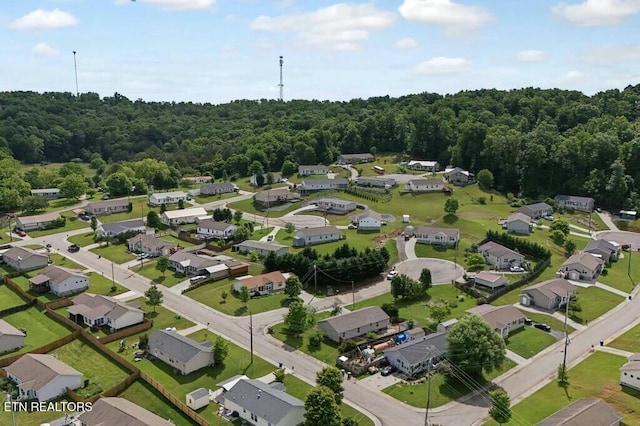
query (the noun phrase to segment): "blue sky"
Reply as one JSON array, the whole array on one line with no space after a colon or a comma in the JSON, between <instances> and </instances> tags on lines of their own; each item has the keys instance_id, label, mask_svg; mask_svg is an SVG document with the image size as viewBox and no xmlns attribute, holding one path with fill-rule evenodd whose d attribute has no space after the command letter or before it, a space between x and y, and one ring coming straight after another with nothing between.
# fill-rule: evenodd
<instances>
[{"instance_id":1,"label":"blue sky","mask_svg":"<svg viewBox=\"0 0 640 426\"><path fill-rule=\"evenodd\" d=\"M79 90L107 96L117 92L131 99L222 103L237 99L278 98L278 55L284 55L284 98L344 100L388 95L396 96L427 91L441 94L483 88L506 89L528 87L575 89L588 93L640 83L640 0L385 0L336 2L327 0L3 0L0 12L0 54L4 58L0 73L0 90L75 91L72 51L76 51Z\"/></svg>"}]
</instances>

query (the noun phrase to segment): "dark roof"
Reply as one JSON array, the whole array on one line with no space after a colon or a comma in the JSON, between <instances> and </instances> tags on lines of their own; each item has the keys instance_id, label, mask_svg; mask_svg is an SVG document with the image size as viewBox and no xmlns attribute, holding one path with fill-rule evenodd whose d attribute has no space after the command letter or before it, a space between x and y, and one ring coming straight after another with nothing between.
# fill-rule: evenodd
<instances>
[{"instance_id":1,"label":"dark roof","mask_svg":"<svg viewBox=\"0 0 640 426\"><path fill-rule=\"evenodd\" d=\"M448 346L447 337L447 332L431 333L422 339L413 340L407 343L401 344L384 351L384 354L396 352L400 353L407 361L411 366L424 360L436 357L442 355L446 351Z\"/></svg>"},{"instance_id":2,"label":"dark roof","mask_svg":"<svg viewBox=\"0 0 640 426\"><path fill-rule=\"evenodd\" d=\"M224 395L225 400L233 401L235 403L271 424L278 424L289 412L292 408L299 407L304 407L304 402L282 391L275 389L268 385L258 380L241 379L227 392Z\"/></svg>"},{"instance_id":3,"label":"dark roof","mask_svg":"<svg viewBox=\"0 0 640 426\"><path fill-rule=\"evenodd\" d=\"M555 202L564 201L568 201L570 200L576 202L586 203L590 203L594 202L594 199L590 197L577 196L569 195L556 195L556 196L554 200Z\"/></svg>"},{"instance_id":4,"label":"dark roof","mask_svg":"<svg viewBox=\"0 0 640 426\"><path fill-rule=\"evenodd\" d=\"M326 235L338 233L341 233L336 226L325 226L321 227L305 228L297 232L306 237Z\"/></svg>"},{"instance_id":5,"label":"dark roof","mask_svg":"<svg viewBox=\"0 0 640 426\"><path fill-rule=\"evenodd\" d=\"M115 235L126 232L133 229L145 227L143 219L134 219L130 220L112 223L107 223L100 225L100 226L105 233L111 233Z\"/></svg>"},{"instance_id":6,"label":"dark roof","mask_svg":"<svg viewBox=\"0 0 640 426\"><path fill-rule=\"evenodd\" d=\"M522 208L526 208L534 211L541 210L547 210L552 208L553 207L544 202L538 202L540 203L536 203L523 206Z\"/></svg>"},{"instance_id":7,"label":"dark roof","mask_svg":"<svg viewBox=\"0 0 640 426\"><path fill-rule=\"evenodd\" d=\"M618 247L607 240L599 239L597 240L593 240L588 243L583 251L588 252L592 250L600 250L609 251L611 254L617 252Z\"/></svg>"},{"instance_id":8,"label":"dark roof","mask_svg":"<svg viewBox=\"0 0 640 426\"><path fill-rule=\"evenodd\" d=\"M169 426L174 425L174 423L164 419L153 413L123 398L117 397L103 397L94 403L91 409L80 414L78 418L83 425L92 426L104 426L108 425L129 426Z\"/></svg>"},{"instance_id":9,"label":"dark roof","mask_svg":"<svg viewBox=\"0 0 640 426\"><path fill-rule=\"evenodd\" d=\"M599 399L580 399L536 424L536 426L611 426L620 424L622 417L616 410L603 400Z\"/></svg>"},{"instance_id":10,"label":"dark roof","mask_svg":"<svg viewBox=\"0 0 640 426\"><path fill-rule=\"evenodd\" d=\"M185 363L192 359L201 352L213 352L212 346L199 343L174 331L164 330L158 330L149 336L149 347L158 349L172 358Z\"/></svg>"},{"instance_id":11,"label":"dark roof","mask_svg":"<svg viewBox=\"0 0 640 426\"><path fill-rule=\"evenodd\" d=\"M326 170L328 169L327 166L323 165L300 165L299 167L299 171L308 170L312 171L315 170L319 170L323 169Z\"/></svg>"},{"instance_id":12,"label":"dark roof","mask_svg":"<svg viewBox=\"0 0 640 426\"><path fill-rule=\"evenodd\" d=\"M576 287L567 280L563 278L557 278L555 279L547 280L528 287L523 290L523 293L525 293L529 290L538 290L548 298L552 299L558 296L562 297L566 296L567 292L573 292Z\"/></svg>"},{"instance_id":13,"label":"dark roof","mask_svg":"<svg viewBox=\"0 0 640 426\"><path fill-rule=\"evenodd\" d=\"M345 332L360 327L361 325L365 325L381 321L389 320L389 315L377 306L372 306L323 320L318 323L326 323L338 333Z\"/></svg>"},{"instance_id":14,"label":"dark roof","mask_svg":"<svg viewBox=\"0 0 640 426\"><path fill-rule=\"evenodd\" d=\"M198 222L197 227L207 229L220 231L224 231L232 227L236 227L238 226L225 222L221 222L210 219L203 219Z\"/></svg>"},{"instance_id":15,"label":"dark roof","mask_svg":"<svg viewBox=\"0 0 640 426\"><path fill-rule=\"evenodd\" d=\"M504 246L499 244L492 241L489 241L484 244L478 247L478 252L482 252L486 251L491 254L497 257L501 257L507 255L516 255L520 257L524 257L524 256Z\"/></svg>"},{"instance_id":16,"label":"dark roof","mask_svg":"<svg viewBox=\"0 0 640 426\"><path fill-rule=\"evenodd\" d=\"M3 254L3 259L9 259L15 262L19 261L23 261L31 257L36 256L43 258L46 258L46 255L38 253L30 249L22 247L12 247Z\"/></svg>"}]
</instances>

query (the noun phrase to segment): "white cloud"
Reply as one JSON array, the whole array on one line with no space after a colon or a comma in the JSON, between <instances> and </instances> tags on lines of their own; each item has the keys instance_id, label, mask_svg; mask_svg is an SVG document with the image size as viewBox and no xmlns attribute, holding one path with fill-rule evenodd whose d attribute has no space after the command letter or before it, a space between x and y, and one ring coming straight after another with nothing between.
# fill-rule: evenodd
<instances>
[{"instance_id":1,"label":"white cloud","mask_svg":"<svg viewBox=\"0 0 640 426\"><path fill-rule=\"evenodd\" d=\"M575 81L583 79L585 76L585 74L579 71L573 70L569 70L562 78L562 80L566 82Z\"/></svg>"},{"instance_id":2,"label":"white cloud","mask_svg":"<svg viewBox=\"0 0 640 426\"><path fill-rule=\"evenodd\" d=\"M42 9L37 9L11 22L10 27L15 29L30 30L60 28L74 26L79 22L72 14L57 9L50 11Z\"/></svg>"},{"instance_id":3,"label":"white cloud","mask_svg":"<svg viewBox=\"0 0 640 426\"><path fill-rule=\"evenodd\" d=\"M184 10L199 10L208 9L214 6L217 0L143 0L144 2L162 9L169 10L179 11Z\"/></svg>"},{"instance_id":4,"label":"white cloud","mask_svg":"<svg viewBox=\"0 0 640 426\"><path fill-rule=\"evenodd\" d=\"M444 27L446 35L457 36L468 34L473 32L494 19L490 13L479 7L462 5L449 0L404 0L403 4L398 9L402 17L407 20L420 22Z\"/></svg>"},{"instance_id":5,"label":"white cloud","mask_svg":"<svg viewBox=\"0 0 640 426\"><path fill-rule=\"evenodd\" d=\"M561 3L553 7L553 12L557 15L579 26L600 26L617 24L623 21L627 17L640 13L640 1L636 0L585 0L583 3L572 5Z\"/></svg>"},{"instance_id":6,"label":"white cloud","mask_svg":"<svg viewBox=\"0 0 640 426\"><path fill-rule=\"evenodd\" d=\"M370 31L386 28L394 22L396 17L394 13L379 10L372 4L356 4L340 3L312 12L297 14L282 15L277 17L263 16L258 17L251 23L250 28L255 31L290 33L295 34L299 42L305 46L323 48L333 50L358 50L361 46L361 42L367 39Z\"/></svg>"},{"instance_id":7,"label":"white cloud","mask_svg":"<svg viewBox=\"0 0 640 426\"><path fill-rule=\"evenodd\" d=\"M398 49L409 49L414 48L418 46L418 42L414 39L410 37L406 37L398 40L394 43L394 47Z\"/></svg>"},{"instance_id":8,"label":"white cloud","mask_svg":"<svg viewBox=\"0 0 640 426\"><path fill-rule=\"evenodd\" d=\"M471 70L472 66L471 62L463 58L436 57L427 61L421 62L414 67L414 72L418 74L435 75L449 74L462 73Z\"/></svg>"},{"instance_id":9,"label":"white cloud","mask_svg":"<svg viewBox=\"0 0 640 426\"><path fill-rule=\"evenodd\" d=\"M604 45L596 46L583 50L580 55L588 63L600 66L605 66L616 65L627 62L635 62L640 61L640 43L634 43L636 44L618 45Z\"/></svg>"},{"instance_id":10,"label":"white cloud","mask_svg":"<svg viewBox=\"0 0 640 426\"><path fill-rule=\"evenodd\" d=\"M271 49L275 46L274 45L269 39L261 39L257 41L256 46L258 49L265 50Z\"/></svg>"},{"instance_id":11,"label":"white cloud","mask_svg":"<svg viewBox=\"0 0 640 426\"><path fill-rule=\"evenodd\" d=\"M519 51L516 55L516 60L523 62L541 62L545 60L547 55L544 51L538 50L525 50Z\"/></svg>"},{"instance_id":12,"label":"white cloud","mask_svg":"<svg viewBox=\"0 0 640 426\"><path fill-rule=\"evenodd\" d=\"M55 56L59 54L59 50L56 49L45 43L38 43L32 48L31 53L37 56Z\"/></svg>"}]
</instances>

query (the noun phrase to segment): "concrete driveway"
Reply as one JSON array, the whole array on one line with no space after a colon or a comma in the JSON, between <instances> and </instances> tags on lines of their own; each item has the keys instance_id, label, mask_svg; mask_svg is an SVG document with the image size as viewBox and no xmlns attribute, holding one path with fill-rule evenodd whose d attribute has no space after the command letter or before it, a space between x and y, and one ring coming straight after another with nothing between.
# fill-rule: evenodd
<instances>
[{"instance_id":1,"label":"concrete driveway","mask_svg":"<svg viewBox=\"0 0 640 426\"><path fill-rule=\"evenodd\" d=\"M379 372L368 376L362 379L358 380L358 383L365 386L369 389L381 390L388 387L400 382L401 379L393 374L386 376L382 376Z\"/></svg>"},{"instance_id":2,"label":"concrete driveway","mask_svg":"<svg viewBox=\"0 0 640 426\"><path fill-rule=\"evenodd\" d=\"M426 268L430 269L432 276L432 280L434 284L448 284L462 276L464 272L463 268L449 261L445 260L430 258L419 258L412 260L408 260L397 265L397 269L399 273L407 275L414 280L418 280L422 269Z\"/></svg>"}]
</instances>

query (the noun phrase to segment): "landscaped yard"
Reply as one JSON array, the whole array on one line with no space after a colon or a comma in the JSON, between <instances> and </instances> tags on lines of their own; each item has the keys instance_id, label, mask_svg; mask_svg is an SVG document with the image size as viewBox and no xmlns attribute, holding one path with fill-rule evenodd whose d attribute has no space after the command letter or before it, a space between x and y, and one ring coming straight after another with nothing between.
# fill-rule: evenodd
<instances>
[{"instance_id":1,"label":"landscaped yard","mask_svg":"<svg viewBox=\"0 0 640 426\"><path fill-rule=\"evenodd\" d=\"M182 246L180 247L188 248L194 246L194 244L187 241L181 240L171 235L168 235L160 237L161 239L171 243L175 246L177 247Z\"/></svg>"},{"instance_id":2,"label":"landscaped yard","mask_svg":"<svg viewBox=\"0 0 640 426\"><path fill-rule=\"evenodd\" d=\"M335 365L339 355L338 344L327 340L323 341L319 349L312 350L308 347L309 337L312 333L312 329L308 330L299 337L292 335L286 333L284 322L273 326L273 337L284 342L293 348L299 350L312 356L330 365ZM329 311L314 315L317 321L328 318L330 315Z\"/></svg>"},{"instance_id":3,"label":"landscaped yard","mask_svg":"<svg viewBox=\"0 0 640 426\"><path fill-rule=\"evenodd\" d=\"M505 424L507 425L536 424L561 409L581 398L601 398L614 407L623 417L624 425L635 425L640 424L640 412L638 403L640 396L640 392L626 388L622 391L619 381L619 368L626 362L625 358L607 353L597 351L591 355L568 372L569 384L566 388L560 386L554 380L532 395L512 407L513 421ZM498 424L492 421L486 424L493 426Z\"/></svg>"},{"instance_id":4,"label":"landscaped yard","mask_svg":"<svg viewBox=\"0 0 640 426\"><path fill-rule=\"evenodd\" d=\"M63 233L78 229L87 228L90 230L90 224L87 222L81 220L74 214L70 212L66 212L60 215L66 217L66 222L65 227L42 230L37 230L29 231L28 235L34 238L55 234L59 233Z\"/></svg>"},{"instance_id":5,"label":"landscaped yard","mask_svg":"<svg viewBox=\"0 0 640 426\"><path fill-rule=\"evenodd\" d=\"M594 320L610 310L620 303L625 300L624 297L596 287L582 288L581 287L577 289L577 294L582 311L577 313L570 313L570 318L580 323L586 323Z\"/></svg>"},{"instance_id":6,"label":"landscaped yard","mask_svg":"<svg viewBox=\"0 0 640 426\"><path fill-rule=\"evenodd\" d=\"M89 245L94 244L94 237L95 235L93 231L82 234L79 234L71 236L67 239L70 243L75 244L81 247L84 247Z\"/></svg>"},{"instance_id":7,"label":"landscaped yard","mask_svg":"<svg viewBox=\"0 0 640 426\"><path fill-rule=\"evenodd\" d=\"M612 342L608 346L627 351L636 353L640 353L640 323L617 338Z\"/></svg>"},{"instance_id":8,"label":"landscaped yard","mask_svg":"<svg viewBox=\"0 0 640 426\"><path fill-rule=\"evenodd\" d=\"M51 253L49 257L53 264L57 266L63 267L69 269L84 270L85 267L62 255L58 253Z\"/></svg>"},{"instance_id":9,"label":"landscaped yard","mask_svg":"<svg viewBox=\"0 0 640 426\"><path fill-rule=\"evenodd\" d=\"M6 285L0 285L0 311L9 308L22 305L26 303L22 298Z\"/></svg>"},{"instance_id":10,"label":"landscaped yard","mask_svg":"<svg viewBox=\"0 0 640 426\"><path fill-rule=\"evenodd\" d=\"M118 396L126 399L154 413L164 419L170 420L177 426L189 426L193 425L192 420L175 407L155 389L142 380L138 380L130 386ZM229 424L220 418L220 421L228 425ZM211 423L217 426L219 423Z\"/></svg>"},{"instance_id":11,"label":"landscaped yard","mask_svg":"<svg viewBox=\"0 0 640 426\"><path fill-rule=\"evenodd\" d=\"M116 283L116 291L110 291L113 284L111 279L103 276L96 272L90 272L87 274L89 277L89 287L87 291L88 293L110 296L112 297L127 291L128 290Z\"/></svg>"},{"instance_id":12,"label":"landscaped yard","mask_svg":"<svg viewBox=\"0 0 640 426\"><path fill-rule=\"evenodd\" d=\"M20 353L28 352L61 338L71 333L69 329L51 319L42 312L33 307L26 310L9 315L3 318L6 321L18 329L26 329L25 346L18 351L0 355L0 358Z\"/></svg>"},{"instance_id":13,"label":"landscaped yard","mask_svg":"<svg viewBox=\"0 0 640 426\"><path fill-rule=\"evenodd\" d=\"M114 263L121 264L136 259L136 256L131 253L127 251L127 248L125 244L110 244L97 247L90 250L92 252L114 262Z\"/></svg>"},{"instance_id":14,"label":"landscaped yard","mask_svg":"<svg viewBox=\"0 0 640 426\"><path fill-rule=\"evenodd\" d=\"M33 411L14 411L12 420L12 414L10 410L4 410L0 410L0 425L40 425L48 423L63 417L65 413L63 412L53 410ZM4 392L0 392L0 406L4 407L4 404L7 399L7 394ZM65 402L70 402L71 400L65 397L55 401L62 403ZM11 422L15 420L15 424Z\"/></svg>"},{"instance_id":15,"label":"landscaped yard","mask_svg":"<svg viewBox=\"0 0 640 426\"><path fill-rule=\"evenodd\" d=\"M545 323L550 326L553 330L562 331L564 330L564 322L561 321L552 316L541 313L535 313L527 311L522 310L521 312L527 317L537 323ZM567 325L567 330L568 334L574 333L575 329L569 325Z\"/></svg>"},{"instance_id":16,"label":"landscaped yard","mask_svg":"<svg viewBox=\"0 0 640 426\"><path fill-rule=\"evenodd\" d=\"M635 285L640 279L640 254L637 252L622 252L624 257L613 263L607 267L607 274L598 277L598 281L602 283L618 289L627 293L632 291Z\"/></svg>"},{"instance_id":17,"label":"landscaped yard","mask_svg":"<svg viewBox=\"0 0 640 426\"><path fill-rule=\"evenodd\" d=\"M175 272L169 269L166 270L164 274L156 269L157 259L153 260L144 260L143 267L137 266L133 267L131 270L153 281L166 287L171 287L188 279L188 278L181 274Z\"/></svg>"},{"instance_id":18,"label":"landscaped yard","mask_svg":"<svg viewBox=\"0 0 640 426\"><path fill-rule=\"evenodd\" d=\"M529 358L535 355L551 345L557 342L557 339L548 333L531 326L525 326L524 328L510 334L507 341L507 347L508 349L525 358Z\"/></svg>"}]
</instances>

